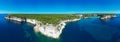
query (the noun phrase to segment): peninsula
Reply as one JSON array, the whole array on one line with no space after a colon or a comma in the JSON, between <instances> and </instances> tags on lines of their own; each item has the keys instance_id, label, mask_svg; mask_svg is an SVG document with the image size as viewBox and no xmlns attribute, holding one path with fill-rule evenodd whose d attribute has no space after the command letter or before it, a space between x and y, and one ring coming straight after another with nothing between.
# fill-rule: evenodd
<instances>
[{"instance_id":1,"label":"peninsula","mask_svg":"<svg viewBox=\"0 0 120 42\"><path fill-rule=\"evenodd\" d=\"M26 22L30 23L34 25L34 31L40 33L44 35L52 38L57 38L55 39L59 38L59 37L62 32L62 31L66 25L67 22L77 21L81 19L81 18L85 19L83 18L96 17L102 20L110 19L114 17L117 17L113 14L11 14L5 17L7 19L16 21L21 22Z\"/></svg>"},{"instance_id":2,"label":"peninsula","mask_svg":"<svg viewBox=\"0 0 120 42\"><path fill-rule=\"evenodd\" d=\"M5 17L7 19L16 21L21 22L27 22L33 24L34 24L34 31L42 34L49 37L54 38L59 38L59 37L62 32L62 31L66 24L66 22L70 22L80 20L80 17L82 17L82 15L70 14L11 14Z\"/></svg>"}]
</instances>

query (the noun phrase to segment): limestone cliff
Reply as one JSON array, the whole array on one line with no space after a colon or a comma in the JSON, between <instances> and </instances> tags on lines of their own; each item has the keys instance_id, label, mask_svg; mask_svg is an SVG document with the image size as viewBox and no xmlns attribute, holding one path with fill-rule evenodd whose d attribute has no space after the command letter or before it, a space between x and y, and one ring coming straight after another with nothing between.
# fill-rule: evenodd
<instances>
[{"instance_id":1,"label":"limestone cliff","mask_svg":"<svg viewBox=\"0 0 120 42\"><path fill-rule=\"evenodd\" d=\"M59 21L60 22L56 25L52 24L45 24L45 25L40 22L40 21L33 19L29 19L19 18L12 16L13 17L6 16L8 17L4 17L7 19L16 21L20 22L25 21L27 22L35 25L34 28L35 32L39 32L44 35L52 38L59 38L60 34L61 34L63 29L65 28L66 22L70 22L80 20L80 19L67 20L63 20Z\"/></svg>"}]
</instances>

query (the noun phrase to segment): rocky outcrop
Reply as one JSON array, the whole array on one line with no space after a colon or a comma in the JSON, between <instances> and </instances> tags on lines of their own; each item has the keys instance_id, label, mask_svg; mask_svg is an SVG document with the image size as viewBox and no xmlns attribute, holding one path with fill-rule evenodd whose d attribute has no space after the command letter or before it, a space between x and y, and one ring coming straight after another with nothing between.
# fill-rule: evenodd
<instances>
[{"instance_id":1,"label":"rocky outcrop","mask_svg":"<svg viewBox=\"0 0 120 42\"><path fill-rule=\"evenodd\" d=\"M42 24L43 23L34 19L31 19L19 18L12 16L13 17L8 16L6 17L5 18L7 19L16 21L20 22L25 21L35 25L34 28L35 32L40 32L42 34L52 38L59 38L60 34L61 34L63 29L65 28L66 22L70 22L80 20L80 19L66 20L61 20L57 25L51 24L44 24L46 25Z\"/></svg>"},{"instance_id":2,"label":"rocky outcrop","mask_svg":"<svg viewBox=\"0 0 120 42\"><path fill-rule=\"evenodd\" d=\"M116 15L104 15L100 17L101 20L106 21L112 18L116 17Z\"/></svg>"}]
</instances>

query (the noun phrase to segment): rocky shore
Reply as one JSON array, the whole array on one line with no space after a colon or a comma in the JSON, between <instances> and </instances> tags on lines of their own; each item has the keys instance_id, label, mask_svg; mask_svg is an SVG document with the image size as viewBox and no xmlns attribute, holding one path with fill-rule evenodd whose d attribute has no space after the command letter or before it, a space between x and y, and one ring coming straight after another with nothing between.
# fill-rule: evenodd
<instances>
[{"instance_id":1,"label":"rocky shore","mask_svg":"<svg viewBox=\"0 0 120 42\"><path fill-rule=\"evenodd\" d=\"M27 22L35 25L34 27L34 31L37 32L39 32L44 35L52 38L57 38L55 39L59 38L60 34L61 36L62 31L65 27L66 26L66 22L68 22L77 21L81 19L79 18L80 19L67 20L61 20L57 25L51 24L47 24L43 25L40 21L33 19L19 18L12 16L13 17L8 16L4 18L6 18L7 19L16 21L20 22L25 21Z\"/></svg>"},{"instance_id":2,"label":"rocky shore","mask_svg":"<svg viewBox=\"0 0 120 42\"><path fill-rule=\"evenodd\" d=\"M118 17L115 15L104 15L100 17L101 20L106 21L112 18Z\"/></svg>"}]
</instances>

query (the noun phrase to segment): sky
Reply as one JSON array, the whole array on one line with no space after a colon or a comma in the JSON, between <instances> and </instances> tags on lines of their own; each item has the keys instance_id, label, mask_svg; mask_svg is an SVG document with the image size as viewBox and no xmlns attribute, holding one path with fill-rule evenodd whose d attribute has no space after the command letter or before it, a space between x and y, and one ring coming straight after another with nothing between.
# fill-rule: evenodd
<instances>
[{"instance_id":1,"label":"sky","mask_svg":"<svg viewBox=\"0 0 120 42\"><path fill-rule=\"evenodd\" d=\"M120 0L0 0L0 13L93 13L91 12L96 13L98 12L99 13L120 13Z\"/></svg>"}]
</instances>

